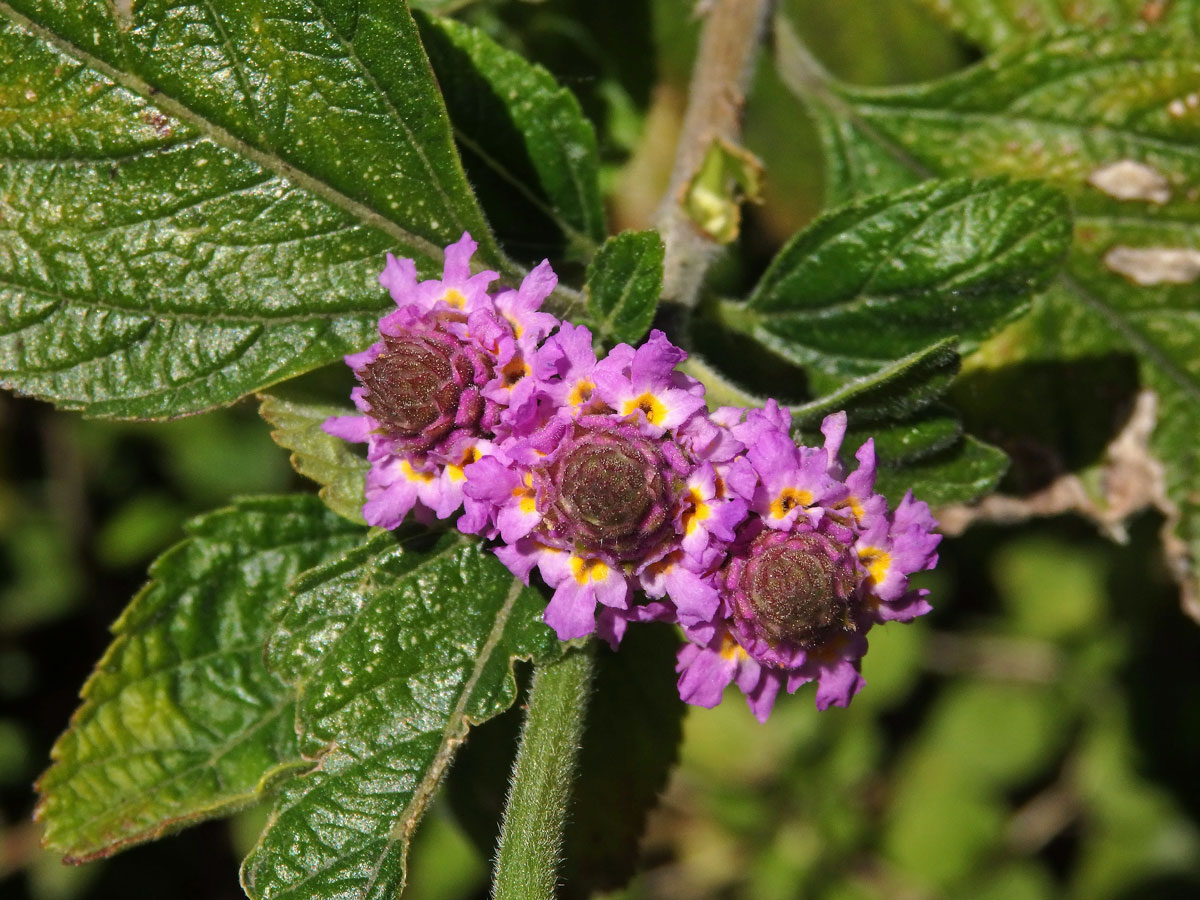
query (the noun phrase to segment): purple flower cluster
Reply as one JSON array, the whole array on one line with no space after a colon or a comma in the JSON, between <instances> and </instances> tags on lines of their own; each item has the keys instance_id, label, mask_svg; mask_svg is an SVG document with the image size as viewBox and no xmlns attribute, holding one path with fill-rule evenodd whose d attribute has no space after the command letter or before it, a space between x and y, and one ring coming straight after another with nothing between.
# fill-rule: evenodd
<instances>
[{"instance_id":1,"label":"purple flower cluster","mask_svg":"<svg viewBox=\"0 0 1200 900\"><path fill-rule=\"evenodd\" d=\"M534 568L554 591L543 619L564 640L597 633L615 647L631 620L677 622L689 641L679 653L679 692L686 702L712 708L730 682L738 683L758 719L765 720L780 689L817 681L816 706L846 705L863 684L859 665L872 624L909 620L929 610L924 590L909 589L908 575L934 566L939 536L926 504L907 495L893 512L874 490L875 458L871 440L857 450L857 469L848 473L838 457L847 421L842 412L824 420L822 448L799 447L790 436L790 415L771 400L761 409L706 409L704 385L676 370L686 354L656 330L638 349L622 343L598 360L589 331L538 310L558 280L545 261L516 289L487 293L496 272L469 273L475 243L466 234L446 251L443 279L418 280L414 262L390 257L380 279L399 307L379 322L380 341L346 359L360 382L351 395L361 415L328 419L325 431L369 447L364 516L370 525L393 529L410 513L426 521L458 515L458 529L500 542L494 551L512 572L527 582Z\"/></svg>"}]
</instances>

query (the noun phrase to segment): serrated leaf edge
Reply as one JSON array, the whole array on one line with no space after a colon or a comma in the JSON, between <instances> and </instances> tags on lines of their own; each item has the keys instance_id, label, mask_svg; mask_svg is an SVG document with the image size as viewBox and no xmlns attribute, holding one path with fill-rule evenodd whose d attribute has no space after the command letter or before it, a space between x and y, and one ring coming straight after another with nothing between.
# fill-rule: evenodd
<instances>
[{"instance_id":1,"label":"serrated leaf edge","mask_svg":"<svg viewBox=\"0 0 1200 900\"><path fill-rule=\"evenodd\" d=\"M32 813L33 821L43 822L50 799L43 789L45 779L61 763L62 742L86 717L90 717L109 700L93 700L94 684L107 674L112 658L129 642L131 635L125 629L130 613L157 584L162 569L171 560L185 552L191 543L203 536L201 531L209 521L235 510L249 509L264 512L290 495L235 498L230 505L195 518L184 524L184 537L155 558L147 570L147 579L108 630L114 637L80 689L78 698L83 702L74 710L64 731L55 741L50 750L51 765L36 779L33 787L39 796ZM284 776L311 767L310 761L299 760L270 768L262 776L251 791L229 801L201 807L186 815L165 819L156 825L121 839L91 853L75 854L64 852L63 863L76 865L106 858L128 847L158 838L194 823L249 807ZM268 717L224 746L224 750L231 749L284 711L296 699L293 694L277 704ZM183 775L197 770L201 766L194 766L172 776L160 784L167 784ZM43 831L39 842L44 849L54 849ZM227 652L238 652L241 648L230 648Z\"/></svg>"},{"instance_id":2,"label":"serrated leaf edge","mask_svg":"<svg viewBox=\"0 0 1200 900\"><path fill-rule=\"evenodd\" d=\"M470 728L487 720L476 718L467 713L474 689L491 659L492 654L502 639L517 600L524 590L531 589L514 577L510 589L476 658L471 672L462 688L431 764L422 778L396 824L389 833L387 841L374 866L370 882L358 893L359 898L368 896L375 885L386 856L399 841L404 844L403 860L407 859L408 844L428 805L434 796L459 746L465 741ZM259 838L244 860L239 873L239 882L249 898L260 900L248 880L248 863L262 847L266 836L278 819L281 810L273 809ZM515 661L532 659L529 654L515 654L509 658L506 676L507 686L515 687ZM469 540L464 538L445 548L444 554L467 545ZM405 578L437 560L430 559L403 573ZM295 683L298 697L302 692L308 678L299 678ZM297 705L297 731L301 734L300 711ZM321 760L319 755L311 772L320 769ZM326 564L332 567L344 563L345 559ZM299 584L298 579L314 573L305 573L294 582L293 587Z\"/></svg>"}]
</instances>

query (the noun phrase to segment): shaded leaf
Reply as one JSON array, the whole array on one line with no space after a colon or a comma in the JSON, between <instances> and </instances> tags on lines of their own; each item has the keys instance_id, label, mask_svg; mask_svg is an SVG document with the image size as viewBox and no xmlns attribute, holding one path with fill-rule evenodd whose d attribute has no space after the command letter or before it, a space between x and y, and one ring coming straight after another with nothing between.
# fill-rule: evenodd
<instances>
[{"instance_id":1,"label":"shaded leaf","mask_svg":"<svg viewBox=\"0 0 1200 900\"><path fill-rule=\"evenodd\" d=\"M875 196L829 213L794 238L777 256L744 306L726 303L721 312L726 323L752 336L788 360L826 375L829 387L868 373L951 335L978 341L1026 308L1029 294L1056 269L1070 241L1070 220L1063 196L1037 183L960 179L928 183L906 191Z\"/></svg>"},{"instance_id":2,"label":"shaded leaf","mask_svg":"<svg viewBox=\"0 0 1200 900\"><path fill-rule=\"evenodd\" d=\"M1190 0L1047 0L1032 3L1027 0L919 0L922 4L949 25L984 47L995 48L1011 40L1047 32L1086 27L1094 29L1147 28L1177 29L1181 35L1195 38L1200 9Z\"/></svg>"},{"instance_id":3,"label":"shaded leaf","mask_svg":"<svg viewBox=\"0 0 1200 900\"><path fill-rule=\"evenodd\" d=\"M42 796L36 815L46 823L45 843L75 861L90 859L254 802L277 778L305 765L295 736L293 692L264 668L262 648L270 627L268 612L286 593L286 585L297 574L361 543L366 531L327 511L316 498L297 495L248 499L189 523L188 538L158 559L149 570L152 578L114 625L115 640L82 690L83 704L51 753L55 763L38 784Z\"/></svg>"},{"instance_id":4,"label":"shaded leaf","mask_svg":"<svg viewBox=\"0 0 1200 900\"><path fill-rule=\"evenodd\" d=\"M945 392L958 372L960 360L957 350L957 338L950 337L901 358L872 373L853 380L814 401L791 408L793 424L800 428L815 426L828 414L841 410L852 410L854 423L869 423L904 417L922 409Z\"/></svg>"},{"instance_id":5,"label":"shaded leaf","mask_svg":"<svg viewBox=\"0 0 1200 900\"><path fill-rule=\"evenodd\" d=\"M963 434L962 426L952 411L941 404L936 404L908 418L877 423L868 423L864 426L852 419L847 434L847 447L856 447L868 438L874 438L877 456L882 466L901 467L946 450L958 443Z\"/></svg>"},{"instance_id":6,"label":"shaded leaf","mask_svg":"<svg viewBox=\"0 0 1200 900\"><path fill-rule=\"evenodd\" d=\"M1168 497L1178 518L1177 534L1188 545L1193 560L1181 559L1180 575L1194 579L1194 557L1200 550L1200 474L1193 461L1193 426L1200 426L1200 333L1195 320L1195 288L1200 269L1177 263L1200 257L1200 200L1192 187L1200 178L1200 104L1195 99L1200 57L1195 42L1181 42L1160 31L1147 33L1075 33L1012 44L983 63L950 79L910 88L878 91L831 84L822 117L841 193L875 190L874 180L862 180L872 168L890 183L936 175L1020 173L1041 177L1069 193L1075 210L1075 242L1064 272L1035 305L1038 326L1028 341L1006 341L991 354L991 365L1132 352L1139 360L1142 382L1160 394L1160 409L1172 411L1171 427L1155 429L1151 448L1164 463Z\"/></svg>"},{"instance_id":7,"label":"shaded leaf","mask_svg":"<svg viewBox=\"0 0 1200 900\"><path fill-rule=\"evenodd\" d=\"M350 410L330 405L312 403L275 394L261 394L259 411L261 416L276 429L271 432L272 439L283 448L293 451L289 459L295 471L323 485L318 494L328 507L345 518L360 524L365 524L361 509L364 502L364 483L368 465L365 459L352 451L344 440L331 436L322 430L321 425L329 417L349 414Z\"/></svg>"},{"instance_id":8,"label":"shaded leaf","mask_svg":"<svg viewBox=\"0 0 1200 900\"><path fill-rule=\"evenodd\" d=\"M638 868L638 847L648 814L653 809L677 759L685 708L675 685L675 662L679 641L672 627L658 624L630 630L617 654L598 647L596 682L581 747L570 820L566 832L564 897L591 897L595 891L609 891L622 887Z\"/></svg>"},{"instance_id":9,"label":"shaded leaf","mask_svg":"<svg viewBox=\"0 0 1200 900\"><path fill-rule=\"evenodd\" d=\"M394 534L383 534L337 561L298 580L294 597L281 612L280 628L269 644L268 661L298 688L297 721L304 753L321 760L316 770L285 785L265 833L243 865L243 883L252 898L311 897L394 898L404 885L405 859L410 837L470 725L499 714L515 700L516 684L512 671L514 658L549 658L560 645L539 619L545 602L537 591L522 586L489 551L463 535L443 534L427 550L399 543Z\"/></svg>"},{"instance_id":10,"label":"shaded leaf","mask_svg":"<svg viewBox=\"0 0 1200 900\"><path fill-rule=\"evenodd\" d=\"M662 290L664 247L661 237L655 231L627 231L610 238L600 249L587 270L588 315L598 339L608 344L622 343L637 344L650 329Z\"/></svg>"},{"instance_id":11,"label":"shaded leaf","mask_svg":"<svg viewBox=\"0 0 1200 900\"><path fill-rule=\"evenodd\" d=\"M504 48L481 31L453 20L418 16L421 35L448 107L454 131L478 189L487 173L516 193L515 197L499 198L487 205L494 220L501 223L501 234L515 247L522 237L511 230L526 227L520 220L536 217L548 218L578 254L589 255L606 233L599 183L599 163L595 132L571 92L560 86L545 69ZM531 259L546 254L526 253Z\"/></svg>"},{"instance_id":12,"label":"shaded leaf","mask_svg":"<svg viewBox=\"0 0 1200 900\"><path fill-rule=\"evenodd\" d=\"M21 225L0 231L0 381L20 391L95 415L148 418L208 409L363 347L385 299L374 280L386 249L417 257L427 270L440 260L440 248L468 229L481 243L481 260L516 276L492 239L458 160L445 110L410 16L401 3L281 0L267 4L172 7L162 2L140 2L122 16L103 0L44 3L0 3L0 59L6 59L3 106L11 112L0 118L0 219Z\"/></svg>"},{"instance_id":13,"label":"shaded leaf","mask_svg":"<svg viewBox=\"0 0 1200 900\"><path fill-rule=\"evenodd\" d=\"M853 404L849 408L849 427L845 438L843 460L853 466L852 452L868 439L874 440L878 470L876 489L885 495L893 507L910 488L918 498L936 506L974 501L995 489L1009 466L1008 456L1001 450L964 432L956 413L941 403L935 402L907 416L876 420L859 416Z\"/></svg>"},{"instance_id":14,"label":"shaded leaf","mask_svg":"<svg viewBox=\"0 0 1200 900\"><path fill-rule=\"evenodd\" d=\"M994 491L1008 468L1009 460L1003 451L970 435L964 436L942 451L894 466L886 459L879 469L876 487L894 506L909 488L920 499L935 507L953 503L970 503Z\"/></svg>"}]
</instances>

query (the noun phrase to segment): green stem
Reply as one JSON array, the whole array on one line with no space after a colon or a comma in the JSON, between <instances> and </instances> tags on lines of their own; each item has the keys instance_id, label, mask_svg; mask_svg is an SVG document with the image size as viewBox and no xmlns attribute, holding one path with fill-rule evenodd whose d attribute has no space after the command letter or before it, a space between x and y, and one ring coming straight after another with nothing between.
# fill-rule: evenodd
<instances>
[{"instance_id":1,"label":"green stem","mask_svg":"<svg viewBox=\"0 0 1200 900\"><path fill-rule=\"evenodd\" d=\"M594 651L591 643L583 647L569 649L561 660L536 668L530 693L528 710L512 774L495 866L492 897L496 900L552 900L556 895L564 829L593 677Z\"/></svg>"},{"instance_id":2,"label":"green stem","mask_svg":"<svg viewBox=\"0 0 1200 900\"><path fill-rule=\"evenodd\" d=\"M711 410L723 406L761 407L767 399L751 393L743 389L714 368L703 358L693 353L677 367L683 372L699 380L705 385L707 402Z\"/></svg>"}]
</instances>

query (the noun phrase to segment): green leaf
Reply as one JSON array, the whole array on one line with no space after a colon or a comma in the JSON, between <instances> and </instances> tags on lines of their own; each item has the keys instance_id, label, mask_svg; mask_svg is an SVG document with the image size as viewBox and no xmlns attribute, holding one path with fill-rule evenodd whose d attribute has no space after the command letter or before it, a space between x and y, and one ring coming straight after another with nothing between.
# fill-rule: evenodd
<instances>
[{"instance_id":1,"label":"green leaf","mask_svg":"<svg viewBox=\"0 0 1200 900\"><path fill-rule=\"evenodd\" d=\"M957 349L957 338L950 337L901 358L872 373L853 380L814 401L791 408L794 427L803 428L818 425L826 415L841 410L851 411L854 423L870 423L905 417L923 409L948 389L959 369L960 359Z\"/></svg>"},{"instance_id":2,"label":"green leaf","mask_svg":"<svg viewBox=\"0 0 1200 900\"><path fill-rule=\"evenodd\" d=\"M851 418L847 432L846 447L855 447L868 438L874 438L877 457L881 466L901 467L949 449L959 442L963 434L962 425L951 410L939 403L925 409L905 419L879 423L861 423Z\"/></svg>"},{"instance_id":3,"label":"green leaf","mask_svg":"<svg viewBox=\"0 0 1200 900\"><path fill-rule=\"evenodd\" d=\"M548 659L560 645L540 620L545 601L537 591L522 586L491 553L474 540L446 533L424 550L384 533L342 559L300 579L268 648L269 663L298 688L297 721L304 753L321 761L313 772L287 783L262 839L243 864L243 885L255 900L310 897L373 898L396 897L405 882L405 858L410 837L470 725L490 718L509 707L517 694L512 668L514 658Z\"/></svg>"},{"instance_id":4,"label":"green leaf","mask_svg":"<svg viewBox=\"0 0 1200 900\"><path fill-rule=\"evenodd\" d=\"M1175 0L1171 2L1153 2L1149 0L1009 0L919 0L923 5L952 27L973 41L990 49L1024 36L1075 28L1107 29L1130 28L1177 29L1181 35L1196 37L1197 9L1192 0Z\"/></svg>"},{"instance_id":5,"label":"green leaf","mask_svg":"<svg viewBox=\"0 0 1200 900\"><path fill-rule=\"evenodd\" d=\"M644 337L652 323L662 289L663 275L664 243L655 231L626 231L609 239L600 249L587 270L588 313L598 339L607 344L622 343L636 344Z\"/></svg>"},{"instance_id":6,"label":"green leaf","mask_svg":"<svg viewBox=\"0 0 1200 900\"><path fill-rule=\"evenodd\" d=\"M289 460L296 471L322 485L318 495L330 509L353 522L365 524L361 511L364 500L364 481L369 466L364 458L351 451L347 443L324 432L320 426L328 417L353 414L352 410L269 394L260 394L260 416L276 428L271 433L272 439L283 448L293 451Z\"/></svg>"},{"instance_id":7,"label":"green leaf","mask_svg":"<svg viewBox=\"0 0 1200 900\"><path fill-rule=\"evenodd\" d=\"M665 787L682 739L684 707L675 685L675 664L679 641L672 627L657 624L630 630L617 653L598 647L596 684L583 737L570 820L566 833L564 896L586 898L598 891L610 891L623 887L638 867L638 847L647 818Z\"/></svg>"},{"instance_id":8,"label":"green leaf","mask_svg":"<svg viewBox=\"0 0 1200 900\"><path fill-rule=\"evenodd\" d=\"M997 448L970 435L964 436L942 451L897 465L882 459L875 488L893 504L897 503L910 488L917 497L935 508L952 503L970 503L994 491L1007 470L1009 463L1007 455Z\"/></svg>"},{"instance_id":9,"label":"green leaf","mask_svg":"<svg viewBox=\"0 0 1200 900\"><path fill-rule=\"evenodd\" d=\"M971 502L994 490L1008 468L1008 457L1003 451L965 433L956 413L941 403L934 402L905 417L877 419L862 415L852 404L848 406L849 427L845 438L843 455L849 463L849 455L868 439L874 440L878 471L876 487L894 506L909 489L934 507L946 504Z\"/></svg>"},{"instance_id":10,"label":"green leaf","mask_svg":"<svg viewBox=\"0 0 1200 900\"><path fill-rule=\"evenodd\" d=\"M752 336L789 361L826 375L829 387L869 373L950 335L977 341L1026 309L1029 294L1057 268L1070 241L1070 219L1063 195L1038 183L958 179L924 184L910 190L871 197L825 215L784 246L745 305L724 304L721 314L730 326Z\"/></svg>"},{"instance_id":11,"label":"green leaf","mask_svg":"<svg viewBox=\"0 0 1200 900\"><path fill-rule=\"evenodd\" d=\"M270 628L268 612L285 595L287 583L299 573L342 553L362 541L366 531L330 513L313 497L296 495L242 500L231 507L194 520L187 527L189 537L158 559L150 568L151 579L114 626L115 640L82 690L83 703L51 752L55 762L39 782L38 817L46 823L45 843L74 861L91 859L254 802L272 782L304 765L294 730L293 692L263 666L263 645Z\"/></svg>"},{"instance_id":12,"label":"green leaf","mask_svg":"<svg viewBox=\"0 0 1200 900\"><path fill-rule=\"evenodd\" d=\"M883 92L832 84L812 98L822 107L829 147L836 147L835 177L845 180L841 192L875 189L874 180L860 180L872 167L890 183L936 175L1019 173L1043 178L1068 193L1075 209L1075 243L1063 273L1035 306L1038 327L1025 342L1007 342L991 364L1131 353L1138 358L1143 384L1158 392L1161 422L1150 448L1164 463L1166 487L1177 531L1193 559L1181 558L1178 572L1195 583L1195 557L1200 549L1200 471L1194 461L1192 436L1200 426L1200 331L1195 322L1195 287L1200 275L1200 201L1190 186L1200 181L1200 103L1196 99L1197 45L1157 33L1073 33L1014 44L960 75L926 85Z\"/></svg>"},{"instance_id":13,"label":"green leaf","mask_svg":"<svg viewBox=\"0 0 1200 900\"><path fill-rule=\"evenodd\" d=\"M526 218L547 218L581 255L589 255L604 238L606 231L599 182L599 160L595 133L573 94L559 85L545 69L504 48L481 31L456 21L421 15L416 20L447 105L454 132L478 191L491 176L516 196L500 195L486 204L500 231L515 246L528 239Z\"/></svg>"},{"instance_id":14,"label":"green leaf","mask_svg":"<svg viewBox=\"0 0 1200 900\"><path fill-rule=\"evenodd\" d=\"M480 260L512 277L519 275L492 239L458 160L443 103L407 9L387 0L296 0L172 8L160 0L135 3L127 14L104 0L41 2L0 2L0 56L6 63L0 118L0 217L21 226L0 231L0 383L91 415L149 418L204 410L363 348L386 299L374 280L387 250L416 257L427 272L437 265L442 247L469 229L481 245Z\"/></svg>"}]
</instances>

